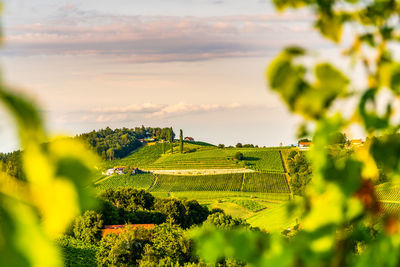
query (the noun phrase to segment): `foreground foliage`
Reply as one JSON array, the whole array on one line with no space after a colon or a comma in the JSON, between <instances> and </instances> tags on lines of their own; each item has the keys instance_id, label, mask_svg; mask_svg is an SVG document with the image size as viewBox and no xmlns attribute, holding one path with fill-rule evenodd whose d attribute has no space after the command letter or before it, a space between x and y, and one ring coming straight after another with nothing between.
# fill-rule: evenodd
<instances>
[{"instance_id":1,"label":"foreground foliage","mask_svg":"<svg viewBox=\"0 0 400 267\"><path fill-rule=\"evenodd\" d=\"M305 119L299 130L300 137L313 136L313 148L308 152L312 170L312 181L302 193L305 198L288 206L289 213L301 211L302 215L301 230L288 240L277 234L263 236L258 233L238 231L226 231L222 232L204 231L197 234L197 243L201 257L211 263L217 262L219 258L232 256L253 266L398 266L400 258L400 239L398 215L384 214L377 197L375 185L380 178L378 166L382 167L389 183L399 181L400 140L397 134L399 125L395 115L399 112L397 103L400 92L400 65L391 49L399 43L398 13L400 2L390 0L356 1L273 0L278 10L306 8L311 10L315 28L325 37L335 42L340 42L344 27L353 28L352 45L343 52L357 65L363 67L365 83L352 83L339 69L328 62L316 62L315 55L299 47L290 47L281 52L270 64L267 75L270 88L278 93L291 111L300 115ZM350 154L340 149L343 145L337 134L355 125L361 127L369 137L363 147ZM346 105L355 101L359 105L349 113L342 113L337 107ZM390 96L383 100L383 94Z\"/></svg>"}]
</instances>

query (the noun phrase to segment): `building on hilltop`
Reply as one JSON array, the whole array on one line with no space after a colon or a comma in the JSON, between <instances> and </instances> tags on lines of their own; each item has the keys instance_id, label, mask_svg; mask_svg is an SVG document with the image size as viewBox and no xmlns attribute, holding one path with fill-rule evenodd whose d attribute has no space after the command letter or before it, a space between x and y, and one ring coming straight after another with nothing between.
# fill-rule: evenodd
<instances>
[{"instance_id":1,"label":"building on hilltop","mask_svg":"<svg viewBox=\"0 0 400 267\"><path fill-rule=\"evenodd\" d=\"M120 175L125 174L125 171L126 167L122 167L123 166L119 167L114 167L113 169L115 174L119 174Z\"/></svg>"},{"instance_id":2,"label":"building on hilltop","mask_svg":"<svg viewBox=\"0 0 400 267\"><path fill-rule=\"evenodd\" d=\"M129 230L127 229L133 230L140 227L146 229L150 229L154 228L155 224L130 224L125 225L106 225L104 226L102 235L103 237L108 234L118 234L125 230Z\"/></svg>"},{"instance_id":3,"label":"building on hilltop","mask_svg":"<svg viewBox=\"0 0 400 267\"><path fill-rule=\"evenodd\" d=\"M184 140L187 141L194 141L194 138L192 137L185 137Z\"/></svg>"},{"instance_id":4,"label":"building on hilltop","mask_svg":"<svg viewBox=\"0 0 400 267\"><path fill-rule=\"evenodd\" d=\"M114 169L110 168L112 169L108 169L105 173L102 174L105 175L109 176L113 174L114 174Z\"/></svg>"},{"instance_id":5,"label":"building on hilltop","mask_svg":"<svg viewBox=\"0 0 400 267\"><path fill-rule=\"evenodd\" d=\"M298 144L298 148L301 150L309 150L312 145L312 142L299 142Z\"/></svg>"}]
</instances>

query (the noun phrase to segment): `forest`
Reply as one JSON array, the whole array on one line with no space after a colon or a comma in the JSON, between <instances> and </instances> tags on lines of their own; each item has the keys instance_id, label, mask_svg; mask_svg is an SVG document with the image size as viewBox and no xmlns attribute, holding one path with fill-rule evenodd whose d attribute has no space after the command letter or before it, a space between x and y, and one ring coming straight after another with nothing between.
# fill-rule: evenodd
<instances>
[{"instance_id":1,"label":"forest","mask_svg":"<svg viewBox=\"0 0 400 267\"><path fill-rule=\"evenodd\" d=\"M257 228L252 228L243 220L234 218L218 208L210 210L194 200L189 201L185 200L158 198L143 190L122 187L117 189L109 189L99 193L99 200L100 206L94 210L87 210L81 215L75 218L68 232L56 242L62 247L64 261L67 266L190 266L207 266L195 253L194 241L191 232L196 227L202 225L206 227L215 227L219 229L226 229L241 228L259 232ZM118 234L111 233L106 235L102 234L104 226L112 224L126 225L126 229L121 230ZM244 263L228 258L220 258L218 266L244 266ZM138 228L132 229L128 228L133 224L139 224ZM145 228L148 224L154 225L151 229Z\"/></svg>"},{"instance_id":2,"label":"forest","mask_svg":"<svg viewBox=\"0 0 400 267\"><path fill-rule=\"evenodd\" d=\"M112 129L108 127L104 129L93 131L79 135L75 138L82 140L88 144L93 151L99 155L103 159L112 160L125 157L133 151L142 145L142 142L138 140L141 139L150 138L156 140L163 140L171 142L175 139L175 134L171 128L154 128L141 126L143 127L137 127L133 129L124 128L120 129Z\"/></svg>"}]
</instances>

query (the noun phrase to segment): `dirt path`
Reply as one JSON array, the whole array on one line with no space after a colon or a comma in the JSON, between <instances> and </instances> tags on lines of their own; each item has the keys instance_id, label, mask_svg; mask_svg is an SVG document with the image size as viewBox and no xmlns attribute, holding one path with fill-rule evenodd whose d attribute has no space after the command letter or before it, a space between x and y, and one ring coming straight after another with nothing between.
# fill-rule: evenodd
<instances>
[{"instance_id":1,"label":"dirt path","mask_svg":"<svg viewBox=\"0 0 400 267\"><path fill-rule=\"evenodd\" d=\"M179 175L202 175L221 174L240 173L244 173L255 172L254 170L242 168L237 168L239 169L196 169L166 170L145 170L147 171L156 174L160 174Z\"/></svg>"}]
</instances>

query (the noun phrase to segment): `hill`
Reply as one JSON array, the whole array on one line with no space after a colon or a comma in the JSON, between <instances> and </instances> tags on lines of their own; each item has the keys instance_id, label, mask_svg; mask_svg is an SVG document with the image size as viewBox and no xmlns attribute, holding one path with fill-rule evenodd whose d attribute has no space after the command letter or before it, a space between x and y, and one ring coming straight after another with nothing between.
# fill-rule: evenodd
<instances>
[{"instance_id":1,"label":"hill","mask_svg":"<svg viewBox=\"0 0 400 267\"><path fill-rule=\"evenodd\" d=\"M184 143L184 153L178 152L178 144L174 143L171 150L171 144L151 143L140 148L134 151L128 156L121 159L117 159L103 162L103 169L111 168L115 166L138 167L147 170L185 170L218 169L241 169L245 168L263 172L278 172L282 173L286 171L283 163L281 151L286 149L270 148L227 148L221 149L206 143L198 142ZM245 158L241 161L235 160L234 157L237 152L242 152Z\"/></svg>"}]
</instances>

